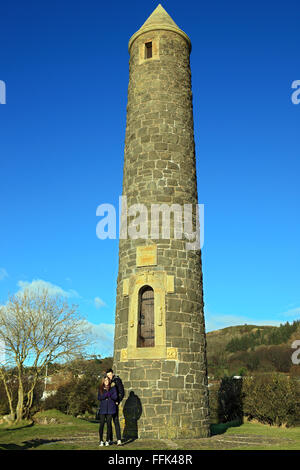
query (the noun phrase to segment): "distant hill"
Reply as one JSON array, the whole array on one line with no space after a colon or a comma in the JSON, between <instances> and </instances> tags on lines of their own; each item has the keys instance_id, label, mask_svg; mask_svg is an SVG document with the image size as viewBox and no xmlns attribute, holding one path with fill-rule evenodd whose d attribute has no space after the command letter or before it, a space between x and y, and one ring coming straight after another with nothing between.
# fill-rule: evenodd
<instances>
[{"instance_id":1,"label":"distant hill","mask_svg":"<svg viewBox=\"0 0 300 470\"><path fill-rule=\"evenodd\" d=\"M242 325L229 327L206 333L207 341L208 373L213 376L218 376L252 372L269 372L273 371L286 372L290 372L300 375L300 366L293 366L291 359L292 352L291 345L295 339L300 339L300 320L291 323L287 322L278 327L274 326Z\"/></svg>"},{"instance_id":2,"label":"distant hill","mask_svg":"<svg viewBox=\"0 0 300 470\"><path fill-rule=\"evenodd\" d=\"M213 353L220 349L224 350L230 341L235 338L240 338L245 335L255 332L258 330L265 330L269 331L278 327L268 326L244 325L240 325L236 326L232 326L217 330L212 331L206 333L207 341L207 353Z\"/></svg>"}]
</instances>

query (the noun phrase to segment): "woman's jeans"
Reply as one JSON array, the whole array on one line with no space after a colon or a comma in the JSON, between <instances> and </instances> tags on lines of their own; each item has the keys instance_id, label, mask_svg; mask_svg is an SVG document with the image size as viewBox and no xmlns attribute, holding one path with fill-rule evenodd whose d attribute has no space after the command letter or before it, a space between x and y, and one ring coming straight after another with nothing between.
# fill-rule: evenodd
<instances>
[{"instance_id":1,"label":"woman's jeans","mask_svg":"<svg viewBox=\"0 0 300 470\"><path fill-rule=\"evenodd\" d=\"M99 433L100 441L103 441L103 433L105 421L107 424L107 439L105 440L109 441L112 433L112 415L110 414L100 414L100 420Z\"/></svg>"}]
</instances>

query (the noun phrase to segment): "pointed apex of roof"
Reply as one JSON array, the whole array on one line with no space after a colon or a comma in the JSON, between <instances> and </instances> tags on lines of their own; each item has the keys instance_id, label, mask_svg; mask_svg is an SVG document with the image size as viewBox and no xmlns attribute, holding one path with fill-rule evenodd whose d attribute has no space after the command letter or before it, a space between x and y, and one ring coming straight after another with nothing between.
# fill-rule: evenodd
<instances>
[{"instance_id":1,"label":"pointed apex of roof","mask_svg":"<svg viewBox=\"0 0 300 470\"><path fill-rule=\"evenodd\" d=\"M160 3L142 26L141 29L147 26L165 25L169 25L175 27L179 29L175 22L173 20L170 16L162 6Z\"/></svg>"},{"instance_id":2,"label":"pointed apex of roof","mask_svg":"<svg viewBox=\"0 0 300 470\"><path fill-rule=\"evenodd\" d=\"M181 30L162 6L160 3L156 8L141 27L130 39L129 44L129 51L132 44L135 39L142 34L149 31L158 30L168 30L176 32L186 39L191 49L191 43L189 38L184 31Z\"/></svg>"}]
</instances>

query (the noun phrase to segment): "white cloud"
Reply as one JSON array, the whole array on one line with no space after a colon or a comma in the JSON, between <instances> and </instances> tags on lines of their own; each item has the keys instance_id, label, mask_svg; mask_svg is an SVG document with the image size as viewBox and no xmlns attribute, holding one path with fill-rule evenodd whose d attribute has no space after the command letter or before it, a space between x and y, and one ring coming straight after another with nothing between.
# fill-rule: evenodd
<instances>
[{"instance_id":1,"label":"white cloud","mask_svg":"<svg viewBox=\"0 0 300 470\"><path fill-rule=\"evenodd\" d=\"M214 314L210 312L205 312L205 322L206 328L205 328L207 332L225 328L227 327L234 326L244 325L245 324L249 325L268 326L266 325L275 326L279 326L282 322L275 320L260 320L243 316L227 315Z\"/></svg>"},{"instance_id":2,"label":"white cloud","mask_svg":"<svg viewBox=\"0 0 300 470\"><path fill-rule=\"evenodd\" d=\"M24 289L28 289L33 292L37 292L44 289L48 289L49 295L54 296L61 296L67 298L80 298L79 294L75 290L71 289L68 291L63 290L62 288L49 282L40 279L36 279L31 282L25 281L19 281L17 285L20 287L20 291L21 295L24 291Z\"/></svg>"},{"instance_id":3,"label":"white cloud","mask_svg":"<svg viewBox=\"0 0 300 470\"><path fill-rule=\"evenodd\" d=\"M90 322L87 322L89 329L90 327L90 332L95 342L94 349L96 349L96 353L101 355L103 357L108 357L113 355L114 333L114 325L112 324L101 323L97 325Z\"/></svg>"},{"instance_id":4,"label":"white cloud","mask_svg":"<svg viewBox=\"0 0 300 470\"><path fill-rule=\"evenodd\" d=\"M94 302L94 304L96 308L100 308L106 305L104 301L98 297L95 297Z\"/></svg>"},{"instance_id":5,"label":"white cloud","mask_svg":"<svg viewBox=\"0 0 300 470\"><path fill-rule=\"evenodd\" d=\"M66 292L67 296L67 297L74 298L81 298L81 297L76 290L72 289L70 289Z\"/></svg>"},{"instance_id":6,"label":"white cloud","mask_svg":"<svg viewBox=\"0 0 300 470\"><path fill-rule=\"evenodd\" d=\"M282 313L281 315L285 317L298 317L294 319L299 319L300 317L300 307L296 307L288 310Z\"/></svg>"},{"instance_id":7,"label":"white cloud","mask_svg":"<svg viewBox=\"0 0 300 470\"><path fill-rule=\"evenodd\" d=\"M4 280L7 276L8 278L8 274L5 268L0 268L0 281Z\"/></svg>"}]
</instances>

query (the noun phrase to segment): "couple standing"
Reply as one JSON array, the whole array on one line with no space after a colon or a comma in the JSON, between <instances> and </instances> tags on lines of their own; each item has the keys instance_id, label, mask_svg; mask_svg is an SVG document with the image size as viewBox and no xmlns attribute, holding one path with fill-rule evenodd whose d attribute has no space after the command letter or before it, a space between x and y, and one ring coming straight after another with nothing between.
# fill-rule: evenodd
<instances>
[{"instance_id":1,"label":"couple standing","mask_svg":"<svg viewBox=\"0 0 300 470\"><path fill-rule=\"evenodd\" d=\"M98 399L100 402L100 407L99 411L100 417L99 435L100 439L100 446L104 446L103 436L104 424L107 423L107 437L105 445L109 446L113 439L112 426L112 421L113 419L117 438L117 445L121 445L121 435L118 411L118 406L124 397L124 389L122 381L118 376L115 376L112 369L108 369L100 385L98 395Z\"/></svg>"}]
</instances>

